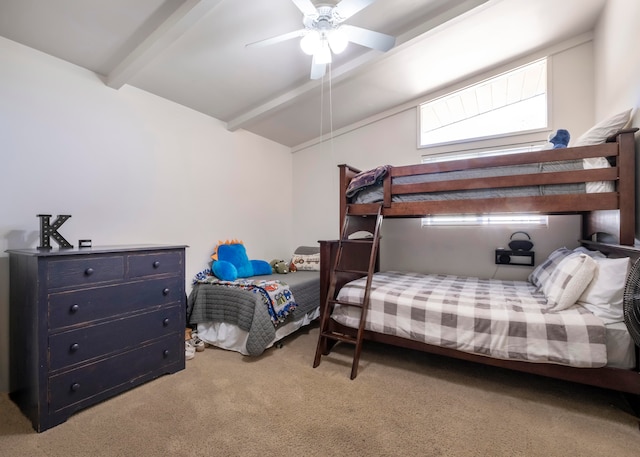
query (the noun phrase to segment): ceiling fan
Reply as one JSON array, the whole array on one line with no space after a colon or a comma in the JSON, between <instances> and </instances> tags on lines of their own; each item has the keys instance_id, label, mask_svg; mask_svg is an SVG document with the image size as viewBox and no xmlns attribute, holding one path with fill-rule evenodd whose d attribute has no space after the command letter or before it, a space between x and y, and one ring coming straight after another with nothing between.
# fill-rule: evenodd
<instances>
[{"instance_id":1,"label":"ceiling fan","mask_svg":"<svg viewBox=\"0 0 640 457\"><path fill-rule=\"evenodd\" d=\"M323 3L314 6L311 0L291 0L303 14L303 22L305 28L245 45L249 47L256 46L266 46L298 37L302 37L300 44L304 52L312 56L311 79L318 79L324 76L327 64L332 62L332 53L337 54L341 53L350 42L373 49L385 52L392 48L395 44L395 37L374 31L355 26L344 24L346 20L374 2L376 0L341 0L336 5Z\"/></svg>"}]
</instances>

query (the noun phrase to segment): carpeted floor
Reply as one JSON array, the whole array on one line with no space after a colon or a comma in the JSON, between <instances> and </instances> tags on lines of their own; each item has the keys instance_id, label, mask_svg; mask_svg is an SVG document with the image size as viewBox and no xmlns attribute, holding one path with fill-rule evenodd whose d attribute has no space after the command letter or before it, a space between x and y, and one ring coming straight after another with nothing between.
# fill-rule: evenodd
<instances>
[{"instance_id":1,"label":"carpeted floor","mask_svg":"<svg viewBox=\"0 0 640 457\"><path fill-rule=\"evenodd\" d=\"M38 435L5 394L0 395L0 455L8 457L185 456L520 456L640 456L640 432L637 419L631 415L622 396L613 392L380 345L365 344L357 379L349 380L352 346L337 348L315 370L311 367L317 336L317 326L287 338L283 349L271 349L260 358L248 358L236 353L210 348L196 355L182 372L161 378L73 415L67 422Z\"/></svg>"}]
</instances>

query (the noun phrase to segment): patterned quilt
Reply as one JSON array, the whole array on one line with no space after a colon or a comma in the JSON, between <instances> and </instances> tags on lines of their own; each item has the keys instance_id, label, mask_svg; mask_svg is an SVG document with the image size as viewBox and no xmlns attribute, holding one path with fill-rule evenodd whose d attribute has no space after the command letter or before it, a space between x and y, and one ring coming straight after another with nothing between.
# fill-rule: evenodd
<instances>
[{"instance_id":1,"label":"patterned quilt","mask_svg":"<svg viewBox=\"0 0 640 457\"><path fill-rule=\"evenodd\" d=\"M551 312L544 296L530 283L522 281L483 280L478 278L449 275L430 275L389 271L374 274L366 326L368 330L496 358L551 363L580 367L598 367L606 365L605 327L601 320L579 305L560 312ZM363 299L366 277L345 285L339 293L338 300L358 302ZM338 322L351 327L357 327L360 313L358 308L337 305L332 316Z\"/></svg>"},{"instance_id":2,"label":"patterned quilt","mask_svg":"<svg viewBox=\"0 0 640 457\"><path fill-rule=\"evenodd\" d=\"M285 321L287 317L297 306L288 285L279 281L275 280L238 279L234 281L229 281L221 280L213 276L208 276L202 279L198 279L197 282L203 284L211 284L246 290L259 294L268 311L270 318L275 326Z\"/></svg>"}]
</instances>

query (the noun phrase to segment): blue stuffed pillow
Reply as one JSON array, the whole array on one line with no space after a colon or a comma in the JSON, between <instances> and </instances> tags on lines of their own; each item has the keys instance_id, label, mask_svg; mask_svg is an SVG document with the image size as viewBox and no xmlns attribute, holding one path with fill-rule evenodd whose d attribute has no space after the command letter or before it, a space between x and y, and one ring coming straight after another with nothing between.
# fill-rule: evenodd
<instances>
[{"instance_id":1,"label":"blue stuffed pillow","mask_svg":"<svg viewBox=\"0 0 640 457\"><path fill-rule=\"evenodd\" d=\"M212 271L214 275L218 278L222 280L229 281L233 281L238 278L238 274L237 270L235 266L229 262L225 261L215 261L212 266Z\"/></svg>"},{"instance_id":2,"label":"blue stuffed pillow","mask_svg":"<svg viewBox=\"0 0 640 457\"><path fill-rule=\"evenodd\" d=\"M270 264L263 260L249 260L244 245L239 243L221 244L217 246L217 258L212 265L212 271L215 276L222 280L233 281L239 278L245 278L253 276L271 274L272 270Z\"/></svg>"}]
</instances>

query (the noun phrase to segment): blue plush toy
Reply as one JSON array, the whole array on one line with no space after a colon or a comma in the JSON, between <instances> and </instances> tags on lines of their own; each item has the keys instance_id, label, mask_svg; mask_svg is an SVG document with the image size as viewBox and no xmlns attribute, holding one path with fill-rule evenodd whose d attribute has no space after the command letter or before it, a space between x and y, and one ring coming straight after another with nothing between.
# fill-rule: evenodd
<instances>
[{"instance_id":1,"label":"blue plush toy","mask_svg":"<svg viewBox=\"0 0 640 457\"><path fill-rule=\"evenodd\" d=\"M214 254L210 257L213 259L212 270L213 274L219 279L229 281L233 281L239 278L245 278L253 276L272 274L271 264L263 260L249 260L244 246L242 241L237 240L227 241L225 242L220 241L218 245L214 248Z\"/></svg>"},{"instance_id":2,"label":"blue plush toy","mask_svg":"<svg viewBox=\"0 0 640 457\"><path fill-rule=\"evenodd\" d=\"M564 129L559 129L549 135L548 140L553 145L553 149L563 148L567 147L570 140L570 135L568 131Z\"/></svg>"}]
</instances>

